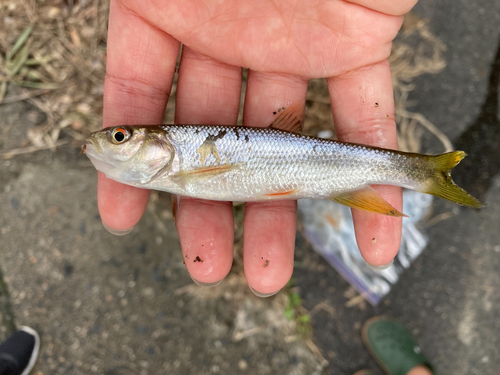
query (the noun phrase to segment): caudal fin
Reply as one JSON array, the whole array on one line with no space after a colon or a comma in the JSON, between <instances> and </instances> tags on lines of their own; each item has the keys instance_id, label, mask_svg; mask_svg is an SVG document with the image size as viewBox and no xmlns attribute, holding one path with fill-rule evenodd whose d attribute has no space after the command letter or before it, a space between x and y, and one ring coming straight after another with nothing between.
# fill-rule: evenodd
<instances>
[{"instance_id":1,"label":"caudal fin","mask_svg":"<svg viewBox=\"0 0 500 375\"><path fill-rule=\"evenodd\" d=\"M451 177L451 171L466 155L466 153L462 151L456 151L429 157L429 162L434 172L433 176L427 180L420 191L429 194L437 196L461 205L476 208L480 208L484 206L482 203L454 183Z\"/></svg>"}]
</instances>

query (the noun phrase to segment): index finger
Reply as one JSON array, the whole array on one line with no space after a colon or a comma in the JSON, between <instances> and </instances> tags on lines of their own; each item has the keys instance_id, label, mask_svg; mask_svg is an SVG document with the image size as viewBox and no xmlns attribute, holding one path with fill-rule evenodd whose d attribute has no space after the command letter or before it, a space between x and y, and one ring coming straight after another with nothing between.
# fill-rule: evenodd
<instances>
[{"instance_id":1,"label":"index finger","mask_svg":"<svg viewBox=\"0 0 500 375\"><path fill-rule=\"evenodd\" d=\"M358 143L392 149L398 149L397 133L394 115L394 104L392 82L389 64L387 60L379 63L358 69L340 76L327 79L331 102L334 121L339 140L349 142ZM359 210L353 209L353 218L358 246L364 259L371 265L380 266L389 264L398 252L401 239L402 219ZM374 186L377 192L395 208L401 211L402 205L402 193L401 188L393 186Z\"/></svg>"},{"instance_id":2,"label":"index finger","mask_svg":"<svg viewBox=\"0 0 500 375\"><path fill-rule=\"evenodd\" d=\"M109 21L106 76L104 88L104 103L103 126L146 124L161 124L171 88L179 49L179 42L169 35L151 25L117 1L111 1ZM145 210L149 195L149 191L121 184L109 179L100 173L98 181L98 205L102 221L106 228L115 234L126 234L137 224Z\"/></svg>"}]
</instances>

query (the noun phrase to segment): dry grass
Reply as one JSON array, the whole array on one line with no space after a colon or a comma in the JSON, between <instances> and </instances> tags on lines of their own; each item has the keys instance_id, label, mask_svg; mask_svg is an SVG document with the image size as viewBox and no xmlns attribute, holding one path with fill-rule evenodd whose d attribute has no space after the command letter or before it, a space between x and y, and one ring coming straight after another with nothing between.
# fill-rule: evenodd
<instances>
[{"instance_id":1,"label":"dry grass","mask_svg":"<svg viewBox=\"0 0 500 375\"><path fill-rule=\"evenodd\" d=\"M393 44L392 54L389 59L391 66L392 77L394 89L396 122L398 126L398 134L399 146L402 151L419 152L421 148L420 140L425 130L430 132L439 139L446 151L452 151L451 142L442 132L421 114L408 111L407 107L413 104L407 100L409 95L415 86L412 81L417 77L423 74L437 74L447 66L443 56L446 47L430 30L426 21L419 19L414 15L410 13L405 18L401 33Z\"/></svg>"},{"instance_id":2,"label":"dry grass","mask_svg":"<svg viewBox=\"0 0 500 375\"><path fill-rule=\"evenodd\" d=\"M56 145L69 141L60 139L63 133L80 142L88 132L100 128L102 123L102 101L105 64L107 21L109 6L107 0L81 0L70 7L65 0L1 0L0 5L0 17L5 25L0 31L0 102L7 103L20 100L27 100L46 115L46 120L43 124L32 129L27 135L28 142L26 150L16 150L13 154L48 148L55 149ZM5 97L6 92L13 94Z\"/></svg>"},{"instance_id":3,"label":"dry grass","mask_svg":"<svg viewBox=\"0 0 500 375\"><path fill-rule=\"evenodd\" d=\"M3 157L11 157L15 155L48 148L54 150L57 146L74 140L76 147L90 131L98 130L102 124L103 83L105 71L106 37L109 5L107 0L0 0L0 16L5 26L0 32L0 103L26 100L47 115L44 123L29 130L22 148L4 153ZM408 111L408 96L414 88L412 81L421 74L434 74L446 67L442 54L446 47L430 31L426 23L412 15L407 15L402 31L394 44L391 60L396 103L396 119L398 124L400 148L408 151L419 152L422 133L428 130L439 139L446 150L451 149L451 142L421 114ZM323 130L332 129L332 117L325 80L312 80L309 88L304 133L314 135ZM166 120L173 120L173 101L169 101ZM171 93L175 95L175 85Z\"/></svg>"}]
</instances>

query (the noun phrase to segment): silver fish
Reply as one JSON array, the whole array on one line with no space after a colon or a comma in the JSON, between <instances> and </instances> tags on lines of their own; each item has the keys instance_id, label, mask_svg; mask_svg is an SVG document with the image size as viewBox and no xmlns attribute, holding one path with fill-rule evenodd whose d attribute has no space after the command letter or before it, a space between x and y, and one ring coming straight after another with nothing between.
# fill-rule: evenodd
<instances>
[{"instance_id":1,"label":"silver fish","mask_svg":"<svg viewBox=\"0 0 500 375\"><path fill-rule=\"evenodd\" d=\"M348 206L391 216L405 216L382 198L369 186L375 184L395 185L438 196L462 205L478 208L482 206L480 202L453 183L450 172L466 155L462 150L434 156L403 152L300 135L293 132L300 127L301 119L295 107L281 113L276 121L268 128L257 128L230 126L186 125L136 126L122 126L103 129L90 135L82 149L97 169L113 180L137 187L165 191L179 195L211 200L232 201L261 201L273 199L326 198ZM278 130L277 126L293 131Z\"/></svg>"}]
</instances>

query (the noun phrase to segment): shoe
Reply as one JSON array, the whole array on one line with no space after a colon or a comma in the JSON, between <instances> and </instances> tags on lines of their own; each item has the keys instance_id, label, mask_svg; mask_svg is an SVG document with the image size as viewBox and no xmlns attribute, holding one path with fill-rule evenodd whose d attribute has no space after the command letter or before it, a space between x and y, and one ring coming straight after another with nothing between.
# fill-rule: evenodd
<instances>
[{"instance_id":1,"label":"shoe","mask_svg":"<svg viewBox=\"0 0 500 375\"><path fill-rule=\"evenodd\" d=\"M40 344L39 336L36 331L28 327L20 327L17 331L7 338L4 342L0 344L0 375L27 375L31 371L35 364L38 356Z\"/></svg>"},{"instance_id":2,"label":"shoe","mask_svg":"<svg viewBox=\"0 0 500 375\"><path fill-rule=\"evenodd\" d=\"M380 316L372 318L365 323L362 330L362 335L363 341L371 354L386 373L390 375L406 375L412 368L422 365L428 367L431 373L435 373L431 364L422 353L411 333L403 326L392 318Z\"/></svg>"}]
</instances>

